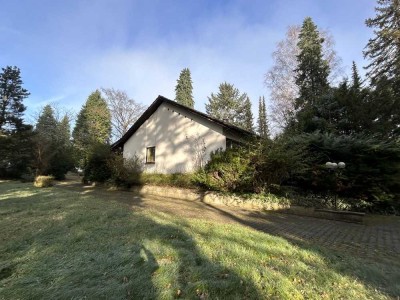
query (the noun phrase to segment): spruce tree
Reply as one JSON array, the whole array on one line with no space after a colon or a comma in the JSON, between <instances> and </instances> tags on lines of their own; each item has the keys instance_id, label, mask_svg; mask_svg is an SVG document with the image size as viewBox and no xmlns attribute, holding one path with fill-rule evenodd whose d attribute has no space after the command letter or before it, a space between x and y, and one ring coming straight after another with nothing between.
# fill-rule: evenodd
<instances>
[{"instance_id":1,"label":"spruce tree","mask_svg":"<svg viewBox=\"0 0 400 300\"><path fill-rule=\"evenodd\" d=\"M78 115L75 127L72 133L74 144L76 159L79 166L84 167L90 154L91 149L97 144L106 144L109 142L111 133L111 116L110 111L105 100L101 97L101 93L97 90L88 97L86 102L81 109Z\"/></svg>"},{"instance_id":2,"label":"spruce tree","mask_svg":"<svg viewBox=\"0 0 400 300\"><path fill-rule=\"evenodd\" d=\"M254 130L253 116L251 108L251 102L249 97L246 97L246 99L244 103L244 115L243 128L251 132L255 131Z\"/></svg>"},{"instance_id":3,"label":"spruce tree","mask_svg":"<svg viewBox=\"0 0 400 300\"><path fill-rule=\"evenodd\" d=\"M175 96L175 101L180 104L184 105L191 108L194 108L194 102L192 92L193 89L190 70L188 68L184 68L181 72L175 88L176 98Z\"/></svg>"},{"instance_id":4,"label":"spruce tree","mask_svg":"<svg viewBox=\"0 0 400 300\"><path fill-rule=\"evenodd\" d=\"M400 0L377 0L378 5L375 9L377 13L376 18L370 18L366 20L366 25L371 28L374 28L375 38L370 39L364 52L364 56L370 59L370 63L367 67L368 71L367 75L371 77L375 81L384 76L389 79L398 78L400 77Z\"/></svg>"},{"instance_id":5,"label":"spruce tree","mask_svg":"<svg viewBox=\"0 0 400 300\"><path fill-rule=\"evenodd\" d=\"M245 112L244 108L247 97L245 93L241 94L238 89L233 86L235 85L224 82L219 85L219 92L216 94L212 93L208 99L209 103L206 104L206 113L211 116L221 120L243 128L247 127L246 126L245 121Z\"/></svg>"},{"instance_id":6,"label":"spruce tree","mask_svg":"<svg viewBox=\"0 0 400 300\"><path fill-rule=\"evenodd\" d=\"M20 69L16 67L6 66L0 73L0 177L6 177L17 178L27 173L32 162L32 126L23 123L23 115L26 108L23 104L23 100L29 96L29 92L21 86L23 83L20 76Z\"/></svg>"},{"instance_id":7,"label":"spruce tree","mask_svg":"<svg viewBox=\"0 0 400 300\"><path fill-rule=\"evenodd\" d=\"M259 100L258 119L258 134L263 138L269 138L269 130L267 118L267 114L266 109L265 100L264 96L260 97L259 96Z\"/></svg>"},{"instance_id":8,"label":"spruce tree","mask_svg":"<svg viewBox=\"0 0 400 300\"><path fill-rule=\"evenodd\" d=\"M298 109L316 105L319 97L326 92L329 86L328 82L329 68L327 61L323 59L322 46L323 40L320 35L316 25L313 22L311 18L307 17L304 21L299 36L298 46L300 50L300 53L297 58L299 64L296 70L296 83L299 88L299 96L296 100L296 108Z\"/></svg>"},{"instance_id":9,"label":"spruce tree","mask_svg":"<svg viewBox=\"0 0 400 300\"><path fill-rule=\"evenodd\" d=\"M22 87L23 83L20 76L20 69L16 67L7 66L6 68L2 68L2 72L0 74L0 131L9 131L17 129L18 130L23 124L23 114L26 108L23 104L23 100L31 94L27 90Z\"/></svg>"},{"instance_id":10,"label":"spruce tree","mask_svg":"<svg viewBox=\"0 0 400 300\"><path fill-rule=\"evenodd\" d=\"M50 175L50 168L54 155L57 150L57 124L52 107L50 105L46 105L42 111L38 119L37 123L35 127L34 148L35 159L36 175Z\"/></svg>"},{"instance_id":11,"label":"spruce tree","mask_svg":"<svg viewBox=\"0 0 400 300\"><path fill-rule=\"evenodd\" d=\"M358 90L361 88L361 79L359 75L357 67L355 62L353 60L352 67L352 87L353 89Z\"/></svg>"}]
</instances>

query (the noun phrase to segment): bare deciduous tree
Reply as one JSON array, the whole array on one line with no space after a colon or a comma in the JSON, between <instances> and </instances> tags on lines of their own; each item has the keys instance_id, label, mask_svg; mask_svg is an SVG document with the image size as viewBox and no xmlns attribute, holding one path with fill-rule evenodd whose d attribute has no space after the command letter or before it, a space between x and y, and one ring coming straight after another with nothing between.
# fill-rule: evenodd
<instances>
[{"instance_id":1,"label":"bare deciduous tree","mask_svg":"<svg viewBox=\"0 0 400 300\"><path fill-rule=\"evenodd\" d=\"M145 106L137 102L129 97L126 92L112 88L102 88L102 91L104 94L110 110L112 118L112 140L115 141L121 138L137 120L145 110Z\"/></svg>"},{"instance_id":2,"label":"bare deciduous tree","mask_svg":"<svg viewBox=\"0 0 400 300\"><path fill-rule=\"evenodd\" d=\"M288 27L285 38L277 44L277 48L272 55L274 61L274 65L265 75L265 85L270 89L271 109L271 118L274 124L274 129L278 131L282 130L288 123L295 112L294 101L298 95L299 91L295 81L295 71L298 65L297 56L299 53L298 43L301 26L295 25ZM329 82L333 84L342 72L341 65L341 60L334 49L335 42L331 33L325 30L320 32L321 36L324 40L323 47L323 58L328 61L330 70Z\"/></svg>"},{"instance_id":3,"label":"bare deciduous tree","mask_svg":"<svg viewBox=\"0 0 400 300\"><path fill-rule=\"evenodd\" d=\"M74 123L77 115L75 110L61 105L57 102L50 102L48 105L50 105L53 111L54 117L59 124L65 116L66 117L67 117L70 123ZM27 121L28 123L33 125L37 123L40 116L44 109L45 105L43 105L38 107L28 116Z\"/></svg>"}]
</instances>

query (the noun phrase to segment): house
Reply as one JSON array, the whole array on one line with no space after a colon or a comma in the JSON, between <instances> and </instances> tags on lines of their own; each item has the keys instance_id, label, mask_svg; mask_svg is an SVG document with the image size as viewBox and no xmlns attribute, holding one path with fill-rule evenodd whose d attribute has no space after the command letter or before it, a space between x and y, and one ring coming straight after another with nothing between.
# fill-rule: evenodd
<instances>
[{"instance_id":1,"label":"house","mask_svg":"<svg viewBox=\"0 0 400 300\"><path fill-rule=\"evenodd\" d=\"M185 173L192 172L205 164L210 158L211 152L220 149L225 149L237 143L243 143L247 137L253 136L250 132L209 116L203 113L172 101L162 96L158 96L157 98L122 138L112 145L112 149L122 151L123 157L127 159L136 156L143 160L146 172L169 174L174 173Z\"/></svg>"}]
</instances>

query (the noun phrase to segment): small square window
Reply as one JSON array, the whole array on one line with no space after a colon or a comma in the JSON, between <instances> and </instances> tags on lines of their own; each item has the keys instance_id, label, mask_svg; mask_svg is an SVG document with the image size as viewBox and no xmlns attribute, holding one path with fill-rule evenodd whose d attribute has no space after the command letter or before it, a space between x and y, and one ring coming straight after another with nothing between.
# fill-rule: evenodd
<instances>
[{"instance_id":1,"label":"small square window","mask_svg":"<svg viewBox=\"0 0 400 300\"><path fill-rule=\"evenodd\" d=\"M155 146L153 147L147 147L146 152L146 163L149 164L154 164L155 162Z\"/></svg>"}]
</instances>

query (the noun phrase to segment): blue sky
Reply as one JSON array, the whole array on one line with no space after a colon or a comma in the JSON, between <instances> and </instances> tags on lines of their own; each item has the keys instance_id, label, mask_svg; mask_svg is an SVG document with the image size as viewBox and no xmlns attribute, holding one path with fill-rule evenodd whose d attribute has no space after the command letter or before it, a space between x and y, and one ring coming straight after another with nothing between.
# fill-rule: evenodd
<instances>
[{"instance_id":1,"label":"blue sky","mask_svg":"<svg viewBox=\"0 0 400 300\"><path fill-rule=\"evenodd\" d=\"M232 83L242 92L246 92L252 100L255 112L260 94L269 98L269 92L263 83L264 75L271 66L271 55L278 41L283 39L288 26L302 23L304 17L311 16L319 28L331 30L336 42L336 49L343 62L344 71L348 73L353 59L360 67L366 64L361 53L373 31L365 26L364 19L374 16L375 0L304 0L224 1L216 0L193 1L75 0L63 1L51 0L19 1L2 1L0 13L0 66L15 65L21 69L24 85L32 94L25 102L29 109L27 114L49 102L57 102L61 105L79 110L89 94L97 88L110 87L125 90L133 99L148 105L160 94L173 99L175 85L181 69L190 67L194 88L195 108L204 111L204 105L211 92L217 92L219 84L224 81Z\"/></svg>"}]
</instances>

